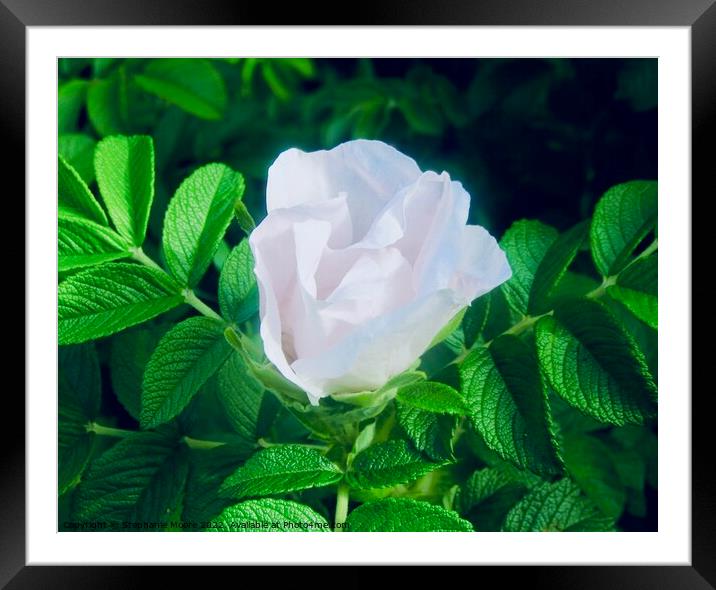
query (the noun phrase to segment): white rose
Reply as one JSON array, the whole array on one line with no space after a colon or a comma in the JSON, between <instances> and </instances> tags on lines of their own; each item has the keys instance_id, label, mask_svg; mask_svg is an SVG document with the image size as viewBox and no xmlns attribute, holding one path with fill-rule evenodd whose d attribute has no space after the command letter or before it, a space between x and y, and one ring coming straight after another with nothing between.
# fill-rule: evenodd
<instances>
[{"instance_id":1,"label":"white rose","mask_svg":"<svg viewBox=\"0 0 716 590\"><path fill-rule=\"evenodd\" d=\"M280 154L267 173L267 216L249 236L260 294L261 335L268 360L289 380L305 390L312 404L331 394L379 389L392 377L406 370L424 353L441 329L470 302L510 278L511 270L495 239L483 227L466 225L470 198L460 182L452 181L447 173L421 172L415 161L381 141L355 140L326 151L306 152L292 148Z\"/></svg>"}]
</instances>

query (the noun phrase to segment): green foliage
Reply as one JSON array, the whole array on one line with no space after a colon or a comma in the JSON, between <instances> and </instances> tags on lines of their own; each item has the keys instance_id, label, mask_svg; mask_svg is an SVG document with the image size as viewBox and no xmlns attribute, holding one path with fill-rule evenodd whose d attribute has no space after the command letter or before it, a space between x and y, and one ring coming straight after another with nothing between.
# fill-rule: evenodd
<instances>
[{"instance_id":1,"label":"green foliage","mask_svg":"<svg viewBox=\"0 0 716 590\"><path fill-rule=\"evenodd\" d=\"M98 186L110 216L118 232L137 246L141 246L144 240L151 206L154 195L154 152L151 137L142 136L124 137L120 135L103 139L97 146L95 153L95 168Z\"/></svg>"},{"instance_id":2,"label":"green foliage","mask_svg":"<svg viewBox=\"0 0 716 590\"><path fill-rule=\"evenodd\" d=\"M471 524L456 513L428 503L404 498L390 498L365 504L351 512L347 521L347 530L354 532L464 532L473 530Z\"/></svg>"},{"instance_id":3,"label":"green foliage","mask_svg":"<svg viewBox=\"0 0 716 590\"><path fill-rule=\"evenodd\" d=\"M180 304L183 300L178 287L167 275L158 270L129 263L117 263L93 267L68 277L58 286L58 327L60 344L78 343L103 337L150 319Z\"/></svg>"},{"instance_id":4,"label":"green foliage","mask_svg":"<svg viewBox=\"0 0 716 590\"><path fill-rule=\"evenodd\" d=\"M476 299L467 309L463 318L462 324L465 346L472 347L475 343L480 335L487 327L493 300L492 292Z\"/></svg>"},{"instance_id":5,"label":"green foliage","mask_svg":"<svg viewBox=\"0 0 716 590\"><path fill-rule=\"evenodd\" d=\"M629 335L603 305L589 300L575 300L556 309L553 317L545 316L536 325L536 340L540 363L553 389L566 401L599 421L620 425L629 423L640 424L654 415L655 409L656 386L651 376L643 354Z\"/></svg>"},{"instance_id":6,"label":"green foliage","mask_svg":"<svg viewBox=\"0 0 716 590\"><path fill-rule=\"evenodd\" d=\"M85 478L76 489L74 512L77 518L86 521L98 520L111 523L113 529L119 529L122 521L144 521L142 517L148 513L163 519L176 508L178 483L176 479L186 472L182 469L177 469L175 453L179 452L174 437L152 432L132 434L115 445L92 463Z\"/></svg>"},{"instance_id":7,"label":"green foliage","mask_svg":"<svg viewBox=\"0 0 716 590\"><path fill-rule=\"evenodd\" d=\"M658 254L649 257L637 260L626 268L618 276L614 285L608 288L609 295L622 303L637 317L656 330L658 323Z\"/></svg>"},{"instance_id":8,"label":"green foliage","mask_svg":"<svg viewBox=\"0 0 716 590\"><path fill-rule=\"evenodd\" d=\"M122 332L113 339L110 358L110 367L111 383L118 400L129 414L136 420L140 419L141 409L142 383L146 366L164 331L163 329L153 326L142 326Z\"/></svg>"},{"instance_id":9,"label":"green foliage","mask_svg":"<svg viewBox=\"0 0 716 590\"><path fill-rule=\"evenodd\" d=\"M437 413L420 409L409 404L398 402L397 407L397 413L398 423L417 450L421 451L430 459L437 462L453 459L453 440L458 422L457 418L453 415Z\"/></svg>"},{"instance_id":10,"label":"green foliage","mask_svg":"<svg viewBox=\"0 0 716 590\"><path fill-rule=\"evenodd\" d=\"M652 181L634 181L614 186L602 196L595 210L590 232L590 237L593 259L598 270L606 277L619 273L627 264L630 256L641 242L656 225L658 200L657 195L657 183Z\"/></svg>"},{"instance_id":11,"label":"green foliage","mask_svg":"<svg viewBox=\"0 0 716 590\"><path fill-rule=\"evenodd\" d=\"M579 490L568 478L554 483L545 482L538 485L510 510L505 519L503 530L513 532L583 531L612 531L613 521L601 513Z\"/></svg>"},{"instance_id":12,"label":"green foliage","mask_svg":"<svg viewBox=\"0 0 716 590\"><path fill-rule=\"evenodd\" d=\"M79 217L63 216L58 219L58 268L60 272L94 265L131 256L130 245L110 228Z\"/></svg>"},{"instance_id":13,"label":"green foliage","mask_svg":"<svg viewBox=\"0 0 716 590\"><path fill-rule=\"evenodd\" d=\"M264 498L255 500L250 500L228 507L212 522L212 526L206 530L214 532L326 532L330 530L328 522L319 514L308 506L291 501L269 498Z\"/></svg>"},{"instance_id":14,"label":"green foliage","mask_svg":"<svg viewBox=\"0 0 716 590\"><path fill-rule=\"evenodd\" d=\"M246 363L238 353L233 353L219 371L218 376L218 397L229 421L236 432L245 439L248 443L255 444L258 436L258 423L265 390L263 384L251 375Z\"/></svg>"},{"instance_id":15,"label":"green foliage","mask_svg":"<svg viewBox=\"0 0 716 590\"><path fill-rule=\"evenodd\" d=\"M210 164L197 170L185 180L177 190L168 207L164 223L163 240L163 253L168 266L173 275L182 283L191 287L197 284L208 267L232 219L234 204L242 197L244 190L244 181L242 175L221 164Z\"/></svg>"},{"instance_id":16,"label":"green foliage","mask_svg":"<svg viewBox=\"0 0 716 590\"><path fill-rule=\"evenodd\" d=\"M428 461L405 441L394 439L370 447L358 454L353 461L350 471L346 474L346 478L351 487L355 489L369 489L390 487L410 482L438 468L441 464Z\"/></svg>"},{"instance_id":17,"label":"green foliage","mask_svg":"<svg viewBox=\"0 0 716 590\"><path fill-rule=\"evenodd\" d=\"M489 447L519 467L528 469L548 477L559 473L561 469L553 443L547 394L534 353L529 346L513 336L505 335L493 341L490 347L479 348L466 358L461 367L462 386L471 409L469 414L472 425L482 436Z\"/></svg>"},{"instance_id":18,"label":"green foliage","mask_svg":"<svg viewBox=\"0 0 716 590\"><path fill-rule=\"evenodd\" d=\"M507 513L527 492L527 484L503 466L478 470L471 475L460 490L458 501L460 512L468 517L478 531L500 531Z\"/></svg>"},{"instance_id":19,"label":"green foliage","mask_svg":"<svg viewBox=\"0 0 716 590\"><path fill-rule=\"evenodd\" d=\"M656 123L655 60L475 60L129 59L59 59L58 116L58 417L60 522L105 521L112 530L323 531L345 529L352 531L583 531L656 529L658 318L657 183L640 179L609 187L615 180L657 175L649 121ZM344 392L313 406L266 361L260 335L258 290L248 237L263 217L267 166L285 148L320 149L357 137L382 139L414 157L423 169L446 170L473 195L469 219L500 237L514 276L457 313L416 365L375 392Z\"/></svg>"},{"instance_id":20,"label":"green foliage","mask_svg":"<svg viewBox=\"0 0 716 590\"><path fill-rule=\"evenodd\" d=\"M512 272L512 278L501 286L508 302L514 310L526 315L530 306L530 297L533 287L536 273L550 248L557 238L558 234L557 230L538 221L532 221L522 220L512 225L500 240L500 246L505 250Z\"/></svg>"},{"instance_id":21,"label":"green foliage","mask_svg":"<svg viewBox=\"0 0 716 590\"><path fill-rule=\"evenodd\" d=\"M61 155L58 160L58 209L60 215L76 215L103 225L107 225L107 219L104 212L78 173Z\"/></svg>"},{"instance_id":22,"label":"green foliage","mask_svg":"<svg viewBox=\"0 0 716 590\"><path fill-rule=\"evenodd\" d=\"M269 448L258 452L240 468L227 478L221 488L221 494L236 499L247 497L278 494L329 485L342 479L342 472L338 467L315 450L298 445L285 444L281 446Z\"/></svg>"},{"instance_id":23,"label":"green foliage","mask_svg":"<svg viewBox=\"0 0 716 590\"><path fill-rule=\"evenodd\" d=\"M197 449L191 453L189 461L189 470L183 505L182 519L186 522L195 524L192 529L202 529L201 523L211 521L220 515L224 508L234 504L234 500L222 497L219 493L220 487L224 480L242 464L246 458L245 448L225 445L211 449Z\"/></svg>"},{"instance_id":24,"label":"green foliage","mask_svg":"<svg viewBox=\"0 0 716 590\"><path fill-rule=\"evenodd\" d=\"M554 307L552 299L554 291L577 254L580 247L587 234L589 223L581 222L558 237L551 245L540 262L535 273L529 296L528 311L529 315L537 315L545 313Z\"/></svg>"},{"instance_id":25,"label":"green foliage","mask_svg":"<svg viewBox=\"0 0 716 590\"><path fill-rule=\"evenodd\" d=\"M58 449L58 491L61 496L77 484L91 456L94 434L88 430L87 425L99 415L101 399L101 385L98 358L92 344L62 348L59 355L60 377L58 387L59 402Z\"/></svg>"},{"instance_id":26,"label":"green foliage","mask_svg":"<svg viewBox=\"0 0 716 590\"><path fill-rule=\"evenodd\" d=\"M219 283L219 304L222 315L236 323L240 323L248 319L258 311L258 289L256 279L253 271L254 261L247 239L243 241L233 249L227 258L222 268Z\"/></svg>"},{"instance_id":27,"label":"green foliage","mask_svg":"<svg viewBox=\"0 0 716 590\"><path fill-rule=\"evenodd\" d=\"M78 119L84 102L87 90L87 81L76 79L60 84L58 91L58 133L74 130L76 128Z\"/></svg>"},{"instance_id":28,"label":"green foliage","mask_svg":"<svg viewBox=\"0 0 716 590\"><path fill-rule=\"evenodd\" d=\"M164 59L150 61L141 74L136 76L135 80L142 89L176 105L189 113L205 119L220 119L226 107L227 93L223 79L210 62L203 59Z\"/></svg>"},{"instance_id":29,"label":"green foliage","mask_svg":"<svg viewBox=\"0 0 716 590\"><path fill-rule=\"evenodd\" d=\"M79 133L68 133L66 134L61 134L58 139L58 149L60 157L64 158L66 162L76 170L80 177L86 184L90 184L95 178L94 164L93 159L95 147L97 142L91 137L87 135Z\"/></svg>"},{"instance_id":30,"label":"green foliage","mask_svg":"<svg viewBox=\"0 0 716 590\"><path fill-rule=\"evenodd\" d=\"M232 352L232 348L224 338L222 321L201 317L192 317L176 325L162 337L147 364L144 375L140 421L143 428L153 428L178 416L208 379L224 364Z\"/></svg>"},{"instance_id":31,"label":"green foliage","mask_svg":"<svg viewBox=\"0 0 716 590\"><path fill-rule=\"evenodd\" d=\"M459 415L465 415L467 412L467 406L461 394L450 386L441 383L433 382L419 382L400 389L397 395L397 399L404 404L422 410L429 412Z\"/></svg>"},{"instance_id":32,"label":"green foliage","mask_svg":"<svg viewBox=\"0 0 716 590\"><path fill-rule=\"evenodd\" d=\"M626 499L626 491L617 471L608 447L598 439L593 436L586 435L580 436L572 435L563 441L563 456L567 470L573 480L604 514L616 519L621 515Z\"/></svg>"}]
</instances>

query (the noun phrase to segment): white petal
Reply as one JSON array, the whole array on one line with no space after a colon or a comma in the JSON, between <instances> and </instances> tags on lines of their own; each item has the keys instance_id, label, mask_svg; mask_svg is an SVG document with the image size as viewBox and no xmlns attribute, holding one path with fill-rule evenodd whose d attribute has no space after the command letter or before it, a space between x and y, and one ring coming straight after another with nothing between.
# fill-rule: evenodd
<instances>
[{"instance_id":1,"label":"white petal","mask_svg":"<svg viewBox=\"0 0 716 590\"><path fill-rule=\"evenodd\" d=\"M260 300L261 335L266 356L285 377L305 389L307 385L301 382L290 367L294 355L293 328L297 319L306 316L301 297L306 294L315 296L315 271L328 243L336 237L340 238L351 226L344 198L328 202L286 210L278 210L269 214L250 235L249 242L255 261L255 272L259 288Z\"/></svg>"},{"instance_id":2,"label":"white petal","mask_svg":"<svg viewBox=\"0 0 716 590\"><path fill-rule=\"evenodd\" d=\"M457 270L451 280L451 286L462 300L468 304L474 299L490 291L511 278L512 272L505 254L498 244L495 238L484 228L480 226L467 226L462 229L460 250L461 254Z\"/></svg>"},{"instance_id":3,"label":"white petal","mask_svg":"<svg viewBox=\"0 0 716 590\"><path fill-rule=\"evenodd\" d=\"M372 222L376 214L401 188L414 182L420 174L420 170L414 160L382 142L369 140L354 140L339 145L331 150L322 150L309 153L293 148L281 153L269 169L267 184L267 207L269 212L275 209L293 207L297 205L335 198L344 194L347 198L356 235L363 235Z\"/></svg>"},{"instance_id":4,"label":"white petal","mask_svg":"<svg viewBox=\"0 0 716 590\"><path fill-rule=\"evenodd\" d=\"M409 368L426 349L440 330L464 304L456 300L452 291L446 288L389 313L364 323L361 328L324 353L312 358L300 358L291 365L302 382L310 385L311 390L320 392L321 396L337 393L376 389L385 384L387 380Z\"/></svg>"}]
</instances>

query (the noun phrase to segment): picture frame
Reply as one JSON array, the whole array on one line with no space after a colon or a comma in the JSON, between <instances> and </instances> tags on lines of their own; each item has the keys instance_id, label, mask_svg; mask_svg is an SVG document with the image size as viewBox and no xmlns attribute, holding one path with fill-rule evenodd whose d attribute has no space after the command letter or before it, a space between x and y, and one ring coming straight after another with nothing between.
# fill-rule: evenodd
<instances>
[{"instance_id":1,"label":"picture frame","mask_svg":"<svg viewBox=\"0 0 716 590\"><path fill-rule=\"evenodd\" d=\"M692 72L692 186L706 186L711 158L706 143L714 126L711 111L716 100L716 76L712 62L716 55L716 9L712 0L682 2L677 7L664 0L645 7L638 2L568 3L553 1L541 3L538 11L531 2L483 3L458 2L449 7L421 2L412 3L407 7L391 1L363 12L360 24L415 26L438 25L484 26L685 26L691 28ZM7 157L8 170L23 169L26 107L25 72L27 27L45 26L150 25L224 25L261 26L268 18L255 9L223 6L219 3L153 2L150 8L139 3L119 5L104 1L85 6L75 0L50 3L38 1L5 1L0 6L0 28L4 42L0 64L5 82L3 118L10 145L16 146ZM707 429L706 390L692 397L692 557L690 566L531 566L499 570L504 582L570 587L601 588L610 585L651 588L662 587L708 588L716 586L716 565L712 557L716 552L716 513L712 499L716 491ZM3 446L0 518L0 583L10 588L81 585L126 586L137 575L131 566L26 566L25 513L25 434L23 425L18 423L11 444ZM25 405L18 395L9 401L8 415L21 416ZM178 572L185 583L202 572ZM23 182L18 175L19 191L23 190ZM323 13L322 18L330 21L332 15Z\"/></svg>"}]
</instances>

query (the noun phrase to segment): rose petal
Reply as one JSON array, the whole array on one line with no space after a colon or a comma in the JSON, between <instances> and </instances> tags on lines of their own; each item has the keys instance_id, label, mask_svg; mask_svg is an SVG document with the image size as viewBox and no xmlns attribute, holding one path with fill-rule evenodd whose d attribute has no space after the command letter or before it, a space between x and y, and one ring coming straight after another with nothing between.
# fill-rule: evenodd
<instances>
[{"instance_id":1,"label":"rose petal","mask_svg":"<svg viewBox=\"0 0 716 590\"><path fill-rule=\"evenodd\" d=\"M500 247L495 238L483 227L469 225L462 228L461 235L460 257L457 270L451 279L450 286L468 304L474 299L490 291L511 278L512 272L505 253Z\"/></svg>"},{"instance_id":2,"label":"rose petal","mask_svg":"<svg viewBox=\"0 0 716 590\"><path fill-rule=\"evenodd\" d=\"M356 140L341 144L331 150L322 150L308 153L294 148L284 151L269 168L267 183L267 207L269 212L281 208L289 208L301 204L332 199L344 194L347 198L354 229L358 235L364 234L374 219L375 215L399 189L412 183L421 173L415 161L383 142L370 140Z\"/></svg>"},{"instance_id":3,"label":"rose petal","mask_svg":"<svg viewBox=\"0 0 716 590\"><path fill-rule=\"evenodd\" d=\"M382 386L391 377L409 368L426 349L440 330L462 307L462 303L456 300L452 291L445 289L413 301L405 306L362 324L361 328L324 353L312 358L300 358L292 363L292 368L302 382L308 385L311 391L320 391L322 395L376 389Z\"/></svg>"}]
</instances>

